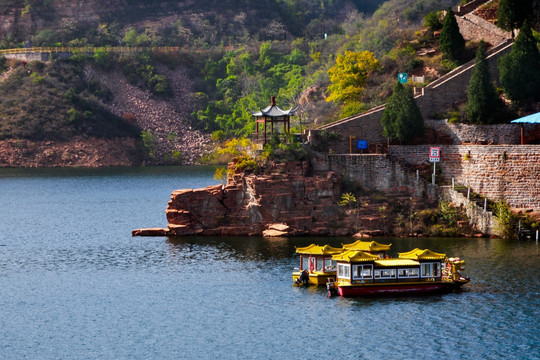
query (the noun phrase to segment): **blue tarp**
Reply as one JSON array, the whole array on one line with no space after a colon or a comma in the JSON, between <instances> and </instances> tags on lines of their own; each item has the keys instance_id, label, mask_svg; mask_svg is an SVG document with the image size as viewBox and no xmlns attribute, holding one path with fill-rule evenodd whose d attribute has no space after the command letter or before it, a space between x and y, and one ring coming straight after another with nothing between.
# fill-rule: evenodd
<instances>
[{"instance_id":1,"label":"blue tarp","mask_svg":"<svg viewBox=\"0 0 540 360\"><path fill-rule=\"evenodd\" d=\"M514 120L510 122L512 123L521 123L536 124L540 124L540 112L538 113L533 114Z\"/></svg>"}]
</instances>

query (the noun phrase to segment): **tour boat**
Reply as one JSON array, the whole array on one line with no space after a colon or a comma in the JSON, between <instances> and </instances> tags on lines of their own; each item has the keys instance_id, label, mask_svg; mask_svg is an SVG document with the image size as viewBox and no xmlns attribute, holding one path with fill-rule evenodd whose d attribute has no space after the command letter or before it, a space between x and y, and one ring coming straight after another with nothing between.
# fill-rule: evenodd
<instances>
[{"instance_id":1,"label":"tour boat","mask_svg":"<svg viewBox=\"0 0 540 360\"><path fill-rule=\"evenodd\" d=\"M296 248L296 253L300 254L300 267L295 269L293 272L293 282L297 285L323 285L327 284L329 280L335 279L336 275L336 261L332 260L332 256L340 253L344 250L341 248L337 248L327 245L321 246L312 244L306 247Z\"/></svg>"},{"instance_id":2,"label":"tour boat","mask_svg":"<svg viewBox=\"0 0 540 360\"><path fill-rule=\"evenodd\" d=\"M399 254L398 258L384 258L359 250L347 250L332 256L332 261L336 261L337 265L336 281L329 280L327 287L329 295L338 295L346 297L377 295L417 294L446 292L456 289L469 282L469 278L463 277L459 271L464 269L465 261L458 258L447 258L445 254L436 253L427 249L422 250L417 248L411 251Z\"/></svg>"},{"instance_id":3,"label":"tour boat","mask_svg":"<svg viewBox=\"0 0 540 360\"><path fill-rule=\"evenodd\" d=\"M313 244L306 247L296 248L296 253L300 254L300 267L293 270L293 282L297 285L326 285L329 280L335 280L336 274L336 261L332 260L332 256L340 253L346 250L356 250L363 251L367 253L375 255L381 258L385 258L386 252L390 249L391 245L380 244L374 241L369 242L359 240L351 244L342 244L343 248L337 248L327 245L321 246Z\"/></svg>"}]
</instances>

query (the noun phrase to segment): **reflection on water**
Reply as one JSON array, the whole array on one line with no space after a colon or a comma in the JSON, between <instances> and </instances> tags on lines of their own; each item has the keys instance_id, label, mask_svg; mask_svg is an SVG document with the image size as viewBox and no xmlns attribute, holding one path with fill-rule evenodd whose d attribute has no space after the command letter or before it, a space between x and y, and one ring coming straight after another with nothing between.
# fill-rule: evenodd
<instances>
[{"instance_id":1,"label":"reflection on water","mask_svg":"<svg viewBox=\"0 0 540 360\"><path fill-rule=\"evenodd\" d=\"M293 287L291 271L299 261L294 249L312 244L339 246L354 241L349 238L173 237L143 238L130 236L131 228L166 225L164 210L172 190L207 186L213 183L211 169L158 168L146 169L0 171L0 198L1 202L0 231L0 358L12 359L29 358L49 359L68 358L148 358L173 359L196 358L316 358L395 359L434 358L537 359L539 324L539 249L535 241L511 242L495 239L375 238L378 243L392 244L392 255L419 247L466 259L466 275L472 279L460 292L441 295L350 299L326 296L326 288Z\"/></svg>"}]
</instances>

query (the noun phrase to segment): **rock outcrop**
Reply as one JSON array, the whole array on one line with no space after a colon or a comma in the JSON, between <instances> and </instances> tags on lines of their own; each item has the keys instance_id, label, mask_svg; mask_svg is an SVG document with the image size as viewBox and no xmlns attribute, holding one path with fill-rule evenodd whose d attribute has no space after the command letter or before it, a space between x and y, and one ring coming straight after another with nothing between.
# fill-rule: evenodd
<instances>
[{"instance_id":1,"label":"rock outcrop","mask_svg":"<svg viewBox=\"0 0 540 360\"><path fill-rule=\"evenodd\" d=\"M290 162L281 164L274 164L263 175L247 174L235 174L230 176L226 185L211 186L201 189L178 190L173 192L166 210L168 225L167 229L138 229L131 232L135 236L147 236L164 235L179 236L183 235L266 236L316 235L325 236L347 236L356 233L360 225L359 212L347 210L339 206L338 201L342 193L342 182L340 176L330 171L323 174L311 174L312 170L308 162ZM372 226L380 226L379 222L370 219Z\"/></svg>"}]
</instances>

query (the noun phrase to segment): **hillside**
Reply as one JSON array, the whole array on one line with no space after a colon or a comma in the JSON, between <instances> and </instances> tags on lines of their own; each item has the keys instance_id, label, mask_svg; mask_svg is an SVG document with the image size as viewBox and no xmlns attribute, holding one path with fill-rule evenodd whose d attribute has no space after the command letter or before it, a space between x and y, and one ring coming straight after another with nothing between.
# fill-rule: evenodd
<instances>
[{"instance_id":1,"label":"hillside","mask_svg":"<svg viewBox=\"0 0 540 360\"><path fill-rule=\"evenodd\" d=\"M246 1L167 1L153 2L130 0L64 2L60 1L9 0L0 4L0 48L32 46L104 47L92 53L77 53L69 60L58 59L46 64L11 60L0 62L4 80L0 84L0 140L67 141L75 136L100 139L133 138L143 154L138 162L157 165L195 163L211 148L210 135L216 140L252 135L255 126L250 111L267 106L271 96L276 96L279 107L300 106L292 131L321 125L385 102L392 90L397 72L425 75L428 82L458 65L441 61L441 55L419 58L415 53L433 45L436 40L432 32L421 29L425 14L457 4L450 0L294 1L288 0ZM381 66L370 75L365 92L353 108L346 109L338 103L325 101L329 84L328 69L335 64L336 55L347 51L373 51ZM106 51L108 46L141 46L147 50L126 53ZM154 51L150 46L177 46L174 51ZM467 58L473 58L475 43L468 48Z\"/></svg>"}]
</instances>

